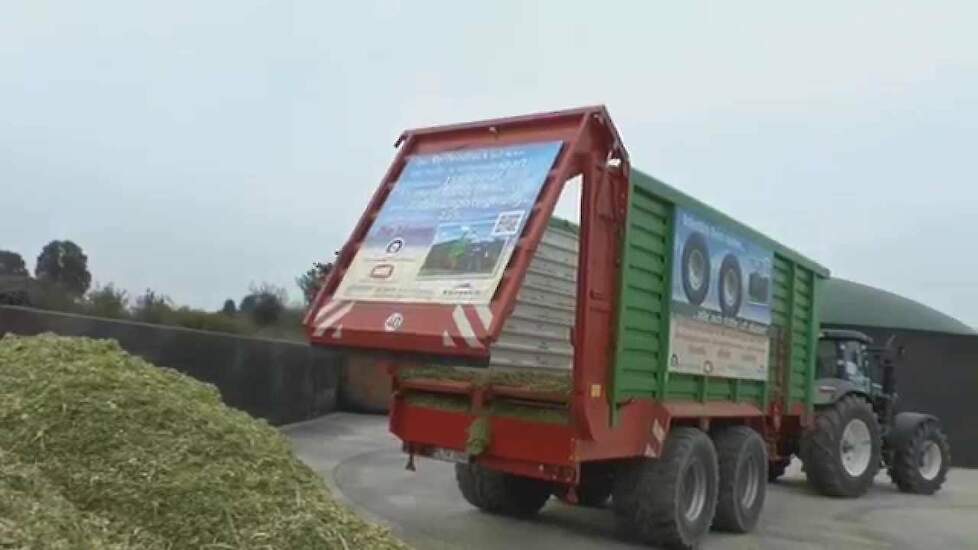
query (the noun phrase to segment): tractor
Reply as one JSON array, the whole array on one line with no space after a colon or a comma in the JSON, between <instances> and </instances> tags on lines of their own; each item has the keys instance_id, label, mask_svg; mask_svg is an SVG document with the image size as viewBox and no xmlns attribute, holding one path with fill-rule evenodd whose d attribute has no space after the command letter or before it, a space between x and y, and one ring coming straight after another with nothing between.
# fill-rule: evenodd
<instances>
[{"instance_id":1,"label":"tractor","mask_svg":"<svg viewBox=\"0 0 978 550\"><path fill-rule=\"evenodd\" d=\"M822 494L839 497L857 497L868 491L881 467L887 467L890 478L902 492L933 495L944 483L950 463L950 446L937 417L916 412L896 412L897 399L895 357L902 355L902 348L894 352L890 342L883 346L876 346L870 337L858 330L822 330L818 345L815 387L815 421L812 427L803 433L797 443L797 454L802 460L808 481ZM769 464L769 480L774 481L782 475L791 459L781 459Z\"/></svg>"}]
</instances>

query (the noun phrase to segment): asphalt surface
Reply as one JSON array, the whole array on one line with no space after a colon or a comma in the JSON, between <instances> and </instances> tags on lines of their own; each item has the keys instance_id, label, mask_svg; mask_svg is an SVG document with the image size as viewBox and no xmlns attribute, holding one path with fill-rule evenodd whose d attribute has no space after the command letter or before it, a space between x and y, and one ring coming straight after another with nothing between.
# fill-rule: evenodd
<instances>
[{"instance_id":1,"label":"asphalt surface","mask_svg":"<svg viewBox=\"0 0 978 550\"><path fill-rule=\"evenodd\" d=\"M466 549L478 550L513 549L621 549L644 548L622 536L609 509L592 509L570 506L552 499L537 517L526 521L484 514L467 504L456 489L453 465L419 458L416 473L405 470L406 456L401 453L399 441L387 432L386 417L339 413L283 428L301 459L322 475L337 497L368 518L390 526L395 533L419 550ZM849 548L854 549L897 548L978 548L978 470L953 469L942 491L933 497L900 494L883 473L867 496L857 499L832 499L813 494L796 462L780 482L769 485L765 508L757 530L747 535L709 533L702 548L757 549Z\"/></svg>"}]
</instances>

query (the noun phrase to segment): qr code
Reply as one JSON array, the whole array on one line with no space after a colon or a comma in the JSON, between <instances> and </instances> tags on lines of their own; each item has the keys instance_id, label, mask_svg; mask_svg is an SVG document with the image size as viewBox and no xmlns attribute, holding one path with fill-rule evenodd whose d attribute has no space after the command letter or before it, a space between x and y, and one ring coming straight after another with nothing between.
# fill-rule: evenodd
<instances>
[{"instance_id":1,"label":"qr code","mask_svg":"<svg viewBox=\"0 0 978 550\"><path fill-rule=\"evenodd\" d=\"M511 235L517 233L525 211L512 211L510 212L504 212L499 214L494 227L492 231L492 235Z\"/></svg>"}]
</instances>

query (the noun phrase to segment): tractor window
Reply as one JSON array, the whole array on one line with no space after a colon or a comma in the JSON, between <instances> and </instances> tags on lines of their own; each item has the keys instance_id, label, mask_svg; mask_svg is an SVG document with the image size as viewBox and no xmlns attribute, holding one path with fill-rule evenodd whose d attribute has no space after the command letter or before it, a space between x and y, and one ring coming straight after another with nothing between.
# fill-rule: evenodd
<instances>
[{"instance_id":1,"label":"tractor window","mask_svg":"<svg viewBox=\"0 0 978 550\"><path fill-rule=\"evenodd\" d=\"M841 366L844 368L844 378L854 382L861 382L865 377L865 368L862 351L863 346L862 343L855 341L848 341L846 342L839 342L838 346L839 350L839 357L843 362Z\"/></svg>"},{"instance_id":2,"label":"tractor window","mask_svg":"<svg viewBox=\"0 0 978 550\"><path fill-rule=\"evenodd\" d=\"M820 340L818 345L817 366L817 377L822 378L837 378L837 342L832 340Z\"/></svg>"}]
</instances>

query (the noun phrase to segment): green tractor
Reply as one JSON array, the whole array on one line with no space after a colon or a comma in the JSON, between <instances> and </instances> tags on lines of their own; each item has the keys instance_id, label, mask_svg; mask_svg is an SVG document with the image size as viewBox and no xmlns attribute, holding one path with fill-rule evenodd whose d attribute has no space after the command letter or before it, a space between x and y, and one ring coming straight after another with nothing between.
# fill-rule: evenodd
<instances>
[{"instance_id":1,"label":"green tractor","mask_svg":"<svg viewBox=\"0 0 978 550\"><path fill-rule=\"evenodd\" d=\"M839 497L857 497L868 490L881 467L887 467L889 475L900 490L907 493L932 494L941 488L950 465L950 447L937 417L915 412L894 412L897 399L894 354L890 345L875 346L871 338L860 332L848 330L823 330L819 341L815 387L816 420L813 427L802 436L798 448L808 480L822 494ZM786 462L771 464L769 476L772 480L783 474Z\"/></svg>"}]
</instances>

